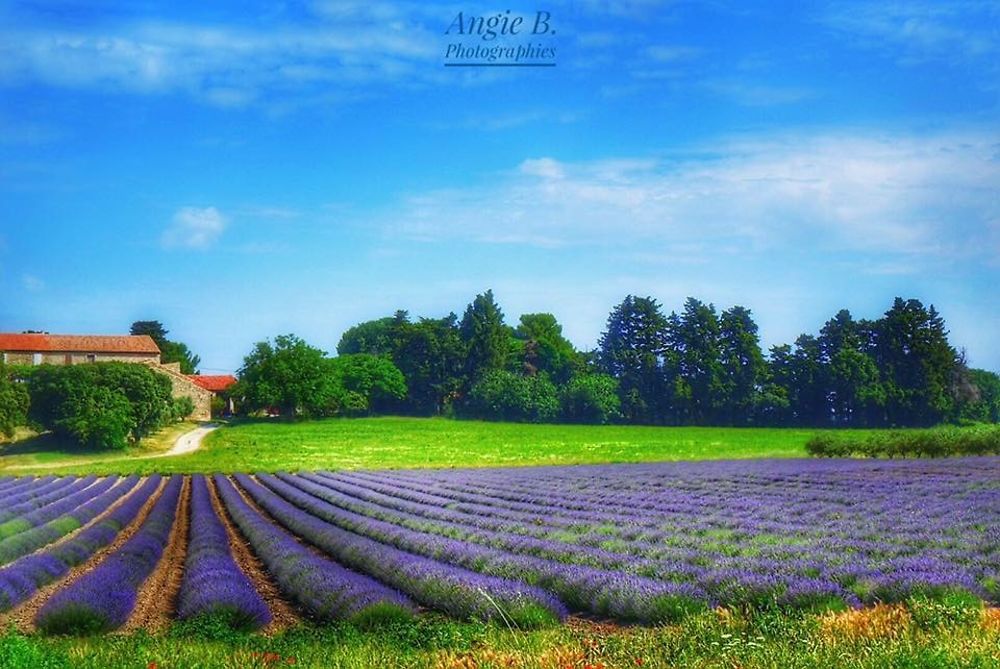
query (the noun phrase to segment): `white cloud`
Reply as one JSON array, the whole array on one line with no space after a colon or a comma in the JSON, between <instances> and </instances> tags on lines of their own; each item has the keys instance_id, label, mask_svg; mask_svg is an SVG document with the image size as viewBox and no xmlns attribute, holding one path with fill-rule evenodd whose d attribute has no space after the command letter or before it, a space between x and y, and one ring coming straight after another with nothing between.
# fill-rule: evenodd
<instances>
[{"instance_id":1,"label":"white cloud","mask_svg":"<svg viewBox=\"0 0 1000 669\"><path fill-rule=\"evenodd\" d=\"M224 231L229 220L214 207L201 208L193 207L184 207L177 211L174 215L170 225L163 234L162 241L165 248L172 248L205 249L213 245Z\"/></svg>"},{"instance_id":2,"label":"white cloud","mask_svg":"<svg viewBox=\"0 0 1000 669\"><path fill-rule=\"evenodd\" d=\"M162 21L144 21L57 29L12 25L0 29L0 83L40 83L58 87L124 91L142 94L186 93L208 104L225 107L245 106L258 100L266 92L279 93L286 99L293 90L299 98L326 93L336 84L347 88L358 83L384 83L401 86L418 84L441 73L426 64L438 56L438 37L421 23L419 8L400 6L393 20L384 20L384 13L358 6L351 12L322 12L299 22L274 25L266 30L243 26L220 26Z\"/></svg>"},{"instance_id":3,"label":"white cloud","mask_svg":"<svg viewBox=\"0 0 1000 669\"><path fill-rule=\"evenodd\" d=\"M885 2L880 0L873 2L834 3L824 18L824 22L833 29L854 39L858 44L869 48L893 52L902 64L916 64L932 60L951 62L979 61L988 64L983 74L996 74L996 58L1000 50L1000 36L995 27L1000 19L1000 9L995 2L985 2L978 0L962 0L946 2L927 2L917 1Z\"/></svg>"},{"instance_id":4,"label":"white cloud","mask_svg":"<svg viewBox=\"0 0 1000 669\"><path fill-rule=\"evenodd\" d=\"M571 162L545 157L529 159L485 186L422 193L404 200L386 216L388 232L422 240L459 239L487 243L523 244L544 247L575 245L682 249L701 248L710 254L764 251L801 246L821 250L914 256L943 259L995 257L999 253L994 226L1000 215L1000 207L995 194L1000 175L993 130L926 136L839 132L727 139L670 157ZM898 263L882 263L880 267L903 267Z\"/></svg>"}]
</instances>

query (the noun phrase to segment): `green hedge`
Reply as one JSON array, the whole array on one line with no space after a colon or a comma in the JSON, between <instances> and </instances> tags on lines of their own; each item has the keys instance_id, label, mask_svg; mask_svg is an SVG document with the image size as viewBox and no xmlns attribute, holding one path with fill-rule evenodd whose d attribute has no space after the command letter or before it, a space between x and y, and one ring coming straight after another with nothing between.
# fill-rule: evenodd
<instances>
[{"instance_id":1,"label":"green hedge","mask_svg":"<svg viewBox=\"0 0 1000 669\"><path fill-rule=\"evenodd\" d=\"M827 433L814 436L806 443L806 449L811 455L821 457L936 457L986 455L1000 455L1000 426L984 425L982 426L937 428L922 430L899 430L873 433L868 435L846 435Z\"/></svg>"}]
</instances>

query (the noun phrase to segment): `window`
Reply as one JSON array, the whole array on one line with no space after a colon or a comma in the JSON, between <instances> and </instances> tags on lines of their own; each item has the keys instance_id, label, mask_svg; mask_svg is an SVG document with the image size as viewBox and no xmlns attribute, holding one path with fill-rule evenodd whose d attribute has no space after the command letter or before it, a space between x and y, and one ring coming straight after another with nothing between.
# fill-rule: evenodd
<instances>
[{"instance_id":1,"label":"window","mask_svg":"<svg viewBox=\"0 0 1000 669\"><path fill-rule=\"evenodd\" d=\"M87 362L92 363L96 362L96 354L87 354Z\"/></svg>"}]
</instances>

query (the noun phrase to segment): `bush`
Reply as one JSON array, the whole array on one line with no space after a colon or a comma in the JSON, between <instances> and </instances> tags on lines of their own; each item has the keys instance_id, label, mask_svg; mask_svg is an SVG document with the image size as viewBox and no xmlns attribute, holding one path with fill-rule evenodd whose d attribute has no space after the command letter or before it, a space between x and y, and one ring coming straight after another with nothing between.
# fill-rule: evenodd
<instances>
[{"instance_id":1,"label":"bush","mask_svg":"<svg viewBox=\"0 0 1000 669\"><path fill-rule=\"evenodd\" d=\"M823 434L814 436L808 440L805 446L808 453L814 456L821 457L850 457L854 448L849 440L828 434Z\"/></svg>"},{"instance_id":2,"label":"bush","mask_svg":"<svg viewBox=\"0 0 1000 669\"><path fill-rule=\"evenodd\" d=\"M560 398L563 419L569 422L577 423L606 424L612 422L621 416L620 410L621 404L618 394L618 381L609 375L603 374L576 375L561 389Z\"/></svg>"},{"instance_id":3,"label":"bush","mask_svg":"<svg viewBox=\"0 0 1000 669\"><path fill-rule=\"evenodd\" d=\"M873 458L970 456L975 455L1000 455L1000 426L983 425L963 428L950 427L921 430L907 430L873 433L867 436L822 434L812 437L806 444L807 451L812 455L822 457L869 457Z\"/></svg>"},{"instance_id":4,"label":"bush","mask_svg":"<svg viewBox=\"0 0 1000 669\"><path fill-rule=\"evenodd\" d=\"M0 433L9 438L14 436L15 428L26 423L29 404L29 396L26 386L13 378L8 368L0 362Z\"/></svg>"},{"instance_id":5,"label":"bush","mask_svg":"<svg viewBox=\"0 0 1000 669\"><path fill-rule=\"evenodd\" d=\"M192 414L195 408L192 398L188 396L180 396L182 397L173 398L171 410L171 416L172 420L177 421L183 420ZM215 415L215 400L220 399L213 395L211 402L212 402L212 415Z\"/></svg>"},{"instance_id":6,"label":"bush","mask_svg":"<svg viewBox=\"0 0 1000 669\"><path fill-rule=\"evenodd\" d=\"M490 420L503 420L517 422L551 422L559 415L559 404L555 386L546 376L540 375L529 377L506 371L497 370L489 372L470 389L465 411L472 417Z\"/></svg>"},{"instance_id":7,"label":"bush","mask_svg":"<svg viewBox=\"0 0 1000 669\"><path fill-rule=\"evenodd\" d=\"M60 367L43 365L30 374L28 389L30 397L29 418L42 427L72 439L81 445L102 448L120 448L139 441L153 431L174 419L177 411L187 407L172 400L170 380L143 365L123 363L98 363L85 365Z\"/></svg>"},{"instance_id":8,"label":"bush","mask_svg":"<svg viewBox=\"0 0 1000 669\"><path fill-rule=\"evenodd\" d=\"M124 395L107 387L95 385L84 385L67 398L63 406L64 416L55 421L51 428L70 436L80 445L97 448L123 448L127 446L130 434L135 430L136 424L132 418L130 404Z\"/></svg>"}]
</instances>

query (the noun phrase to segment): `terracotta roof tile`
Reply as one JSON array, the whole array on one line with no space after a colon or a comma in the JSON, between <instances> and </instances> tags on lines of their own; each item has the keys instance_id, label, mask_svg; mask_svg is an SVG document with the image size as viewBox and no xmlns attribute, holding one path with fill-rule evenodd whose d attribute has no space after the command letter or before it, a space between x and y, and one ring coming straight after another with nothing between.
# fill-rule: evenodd
<instances>
[{"instance_id":1,"label":"terracotta roof tile","mask_svg":"<svg viewBox=\"0 0 1000 669\"><path fill-rule=\"evenodd\" d=\"M111 336L93 335L61 335L0 333L0 351L17 352L71 352L94 353L136 353L159 354L160 350L152 338L147 335L115 335Z\"/></svg>"},{"instance_id":2,"label":"terracotta roof tile","mask_svg":"<svg viewBox=\"0 0 1000 669\"><path fill-rule=\"evenodd\" d=\"M228 375L187 375L188 378L197 385L207 390L214 392L221 392L226 390L237 382L236 376Z\"/></svg>"}]
</instances>

